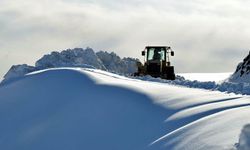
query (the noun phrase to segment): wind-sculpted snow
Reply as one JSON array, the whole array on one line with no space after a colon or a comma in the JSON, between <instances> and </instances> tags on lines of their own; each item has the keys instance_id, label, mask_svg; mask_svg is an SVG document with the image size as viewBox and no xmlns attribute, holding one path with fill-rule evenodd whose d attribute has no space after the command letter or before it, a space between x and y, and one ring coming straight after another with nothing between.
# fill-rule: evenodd
<instances>
[{"instance_id":1,"label":"wind-sculpted snow","mask_svg":"<svg viewBox=\"0 0 250 150\"><path fill-rule=\"evenodd\" d=\"M92 72L86 72L94 77L94 79L98 80L98 83L103 84L120 85L141 91L147 93L157 103L174 110L171 116L166 118L165 123L167 129L166 135L152 142L152 145L157 145L164 147L161 149L180 150L208 150L235 149L234 145L238 141L241 128L250 121L249 115L250 111L250 99L248 96L244 96L231 94L224 94L219 92L187 88L170 84L148 81L135 80L123 78L123 82L119 82L119 76L115 76L111 74L106 74L101 71L96 70ZM109 80L107 75L116 79L117 80ZM137 83L130 83L134 81ZM97 73L101 75L96 75Z\"/></svg>"},{"instance_id":2,"label":"wind-sculpted snow","mask_svg":"<svg viewBox=\"0 0 250 150\"><path fill-rule=\"evenodd\" d=\"M60 69L58 70L49 70L33 73L15 82L3 85L0 89L0 144L0 149L7 150L43 150L48 149L67 150L71 149L78 150L88 149L91 150L112 149L127 150L158 149L153 147L148 147L148 144L154 139L162 135L165 130L164 124L162 124L163 120L172 112L154 104L151 99L145 94L126 88L115 86L98 84L92 79L78 70L68 69Z\"/></svg>"},{"instance_id":3,"label":"wind-sculpted snow","mask_svg":"<svg viewBox=\"0 0 250 150\"><path fill-rule=\"evenodd\" d=\"M250 122L249 113L250 98L247 96L243 96L231 94L225 94L221 92L187 88L170 84L133 79L100 70L93 69L71 68L62 68L58 69L50 69L37 71L20 78L17 80L0 85L0 149L13 150L31 150L58 149L62 150L70 149L79 150L86 149L97 150L104 149L135 150L203 150L233 148L238 141L241 129L244 125Z\"/></svg>"}]
</instances>

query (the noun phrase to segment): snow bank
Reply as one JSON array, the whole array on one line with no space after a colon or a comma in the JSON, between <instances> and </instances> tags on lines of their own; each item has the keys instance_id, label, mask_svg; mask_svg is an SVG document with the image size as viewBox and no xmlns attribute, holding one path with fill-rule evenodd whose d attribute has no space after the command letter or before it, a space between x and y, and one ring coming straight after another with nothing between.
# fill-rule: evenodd
<instances>
[{"instance_id":1,"label":"snow bank","mask_svg":"<svg viewBox=\"0 0 250 150\"><path fill-rule=\"evenodd\" d=\"M150 76L132 77L131 78L139 79L141 80L155 82L166 83L175 85L179 85L192 88L211 89L209 90L215 89L218 85L213 81L203 82L195 80L194 81L188 80L181 76L179 76L177 75L175 80L167 80L159 78L155 78Z\"/></svg>"},{"instance_id":2,"label":"snow bank","mask_svg":"<svg viewBox=\"0 0 250 150\"><path fill-rule=\"evenodd\" d=\"M230 77L233 74L231 73L181 73L177 75L183 76L186 79L193 81L195 80L203 82L215 81L215 82L219 83Z\"/></svg>"},{"instance_id":3,"label":"snow bank","mask_svg":"<svg viewBox=\"0 0 250 150\"><path fill-rule=\"evenodd\" d=\"M240 83L250 83L250 51L248 55L248 56L244 58L243 62L239 63L235 72L228 80L229 82Z\"/></svg>"},{"instance_id":4,"label":"snow bank","mask_svg":"<svg viewBox=\"0 0 250 150\"><path fill-rule=\"evenodd\" d=\"M243 62L239 63L239 64L237 67L235 72L226 80L216 88L217 90L222 91L232 92L240 94L246 94L250 95L250 51L248 55L248 56L244 58Z\"/></svg>"},{"instance_id":5,"label":"snow bank","mask_svg":"<svg viewBox=\"0 0 250 150\"><path fill-rule=\"evenodd\" d=\"M7 81L9 80L13 80L17 78L21 77L31 72L38 70L37 68L32 66L28 66L27 64L24 64L20 65L13 65L5 75L3 80L0 83L1 84L2 84Z\"/></svg>"},{"instance_id":6,"label":"snow bank","mask_svg":"<svg viewBox=\"0 0 250 150\"><path fill-rule=\"evenodd\" d=\"M238 83L225 81L226 82L222 82L224 83L218 85L215 89L216 90L218 90L224 92L234 93L239 94L243 94L250 95L250 83L240 83L242 82Z\"/></svg>"},{"instance_id":7,"label":"snow bank","mask_svg":"<svg viewBox=\"0 0 250 150\"><path fill-rule=\"evenodd\" d=\"M113 52L109 53L105 51L100 51L96 53L96 54L108 71L121 74L131 74L136 72L137 70L136 62L139 61L139 60L131 58L124 58L122 59Z\"/></svg>"},{"instance_id":8,"label":"snow bank","mask_svg":"<svg viewBox=\"0 0 250 150\"><path fill-rule=\"evenodd\" d=\"M136 59L130 58L124 58L122 59L113 52L110 53L102 51L95 53L93 49L89 48L84 49L82 48L75 48L73 49L69 49L58 52L54 51L49 54L45 55L35 63L35 67L26 65L27 64L21 65L16 65L12 66L8 72L4 77L4 82L13 78L21 77L28 73L38 70L47 69L47 68L70 67L93 68L104 70L120 74L131 74L137 71L137 69L136 62L140 60Z\"/></svg>"},{"instance_id":9,"label":"snow bank","mask_svg":"<svg viewBox=\"0 0 250 150\"><path fill-rule=\"evenodd\" d=\"M145 76L147 77L138 77L138 79L146 80L148 81L152 81L171 84L184 86L192 88L198 88L212 90L217 90L223 92L241 94L250 95L250 51L249 54L246 58L244 58L243 62L239 63L236 70L229 78L224 80L224 81L219 82L209 81L203 82L205 81L200 81L194 80L194 79L193 76L196 76L197 79L197 74L183 74L186 76L190 79L193 79L193 80L188 80L183 77L179 76L177 76L176 80L172 81L165 80L161 79L156 79L151 77ZM205 77L210 74L204 74ZM221 74L224 75L225 77L225 74Z\"/></svg>"},{"instance_id":10,"label":"snow bank","mask_svg":"<svg viewBox=\"0 0 250 150\"><path fill-rule=\"evenodd\" d=\"M239 142L237 146L238 150L250 150L250 124L246 125L245 125L242 130L240 136Z\"/></svg>"},{"instance_id":11,"label":"snow bank","mask_svg":"<svg viewBox=\"0 0 250 150\"><path fill-rule=\"evenodd\" d=\"M38 69L32 66L28 66L27 64L23 64L21 65L13 65L10 69L5 75L4 78L6 79L10 78L14 78L25 75L26 74L37 70Z\"/></svg>"},{"instance_id":12,"label":"snow bank","mask_svg":"<svg viewBox=\"0 0 250 150\"><path fill-rule=\"evenodd\" d=\"M61 52L52 52L51 54L45 55L40 59L36 62L35 67L41 69L53 68L60 67L84 67L87 65L92 66L98 69L106 70L105 66L103 65L101 61L97 56L93 50L94 49L88 48L85 49L85 50L81 48L77 48L73 49L70 49L64 50Z\"/></svg>"},{"instance_id":13,"label":"snow bank","mask_svg":"<svg viewBox=\"0 0 250 150\"><path fill-rule=\"evenodd\" d=\"M84 49L80 48L76 48L74 49L68 49L61 52L52 52L51 54L45 55L39 60L36 63L36 67L40 69L50 68L63 67L81 67L85 68L86 64L94 67L95 68L112 72L122 74L129 74L133 73L137 71L136 63L138 60L130 58L124 58L122 59L113 52L110 53L102 51L95 53L93 49L89 48Z\"/></svg>"}]
</instances>

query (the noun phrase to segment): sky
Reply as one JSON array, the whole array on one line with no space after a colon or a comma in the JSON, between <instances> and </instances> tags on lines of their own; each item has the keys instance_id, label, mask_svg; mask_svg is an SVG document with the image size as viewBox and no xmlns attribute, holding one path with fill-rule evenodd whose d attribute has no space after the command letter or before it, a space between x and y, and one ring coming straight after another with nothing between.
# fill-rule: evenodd
<instances>
[{"instance_id":1,"label":"sky","mask_svg":"<svg viewBox=\"0 0 250 150\"><path fill-rule=\"evenodd\" d=\"M13 64L24 64L34 65L35 61L51 51L60 51L64 49L79 47L90 47L97 51L102 50L115 52L122 57L133 57L142 59L141 52L146 45L164 45L171 46L176 53L172 60L177 72L233 72L237 64L248 54L250 45L250 1L246 0L149 0L52 0L0 0L0 78L4 75Z\"/></svg>"}]
</instances>

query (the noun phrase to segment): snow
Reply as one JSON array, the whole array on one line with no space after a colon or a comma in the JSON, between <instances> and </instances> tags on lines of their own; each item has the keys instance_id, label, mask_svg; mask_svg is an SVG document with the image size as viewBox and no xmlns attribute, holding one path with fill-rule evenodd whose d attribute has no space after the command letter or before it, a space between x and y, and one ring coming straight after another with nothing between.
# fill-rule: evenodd
<instances>
[{"instance_id":1,"label":"snow","mask_svg":"<svg viewBox=\"0 0 250 150\"><path fill-rule=\"evenodd\" d=\"M137 72L137 69L136 62L140 60L138 60L130 58L124 58L122 59L113 52L109 53L105 51L100 51L96 53L96 54L102 62L105 67L106 67L108 71L123 74L131 74Z\"/></svg>"},{"instance_id":2,"label":"snow","mask_svg":"<svg viewBox=\"0 0 250 150\"><path fill-rule=\"evenodd\" d=\"M112 72L123 74L131 74L137 71L137 67L136 65L137 59L129 58L124 58L122 59L113 52L109 53L105 51L100 51L95 53L94 50L88 47L87 49L77 48L64 50L61 52L52 52L51 54L45 55L40 59L36 62L36 68L43 69L49 68L64 67L79 67L86 68L86 65L92 66L92 68L95 68L105 70Z\"/></svg>"},{"instance_id":3,"label":"snow","mask_svg":"<svg viewBox=\"0 0 250 150\"><path fill-rule=\"evenodd\" d=\"M34 71L39 70L51 68L68 67L94 68L105 70L111 72L117 73L118 74L129 75L136 72L137 68L136 64L138 60L139 59L129 58L121 58L113 52L109 53L105 51L100 51L95 53L93 49L88 47L85 49L81 48L77 48L64 50L60 52L54 51L49 54L44 55L42 58L36 61L35 66L30 66L26 64L20 65L13 65L5 75L4 78L4 82L7 80L12 80L12 79L21 77L25 75Z\"/></svg>"},{"instance_id":4,"label":"snow","mask_svg":"<svg viewBox=\"0 0 250 150\"><path fill-rule=\"evenodd\" d=\"M239 144L237 145L238 149L239 150L249 150L250 148L250 124L248 124L244 126L242 130L240 135Z\"/></svg>"},{"instance_id":5,"label":"snow","mask_svg":"<svg viewBox=\"0 0 250 150\"><path fill-rule=\"evenodd\" d=\"M106 149L133 149L152 149L147 147L150 141L164 133L164 126L161 122L168 113L163 107L152 104L152 101L144 94L124 88L113 86L95 84L97 83L84 73L76 69L50 69L30 74L14 82L7 83L0 88L1 105L0 106L0 133L0 149L34 149L38 150L51 149L91 149L95 150Z\"/></svg>"},{"instance_id":6,"label":"snow","mask_svg":"<svg viewBox=\"0 0 250 150\"><path fill-rule=\"evenodd\" d=\"M237 67L235 72L219 86L216 89L221 91L232 92L240 94L245 94L250 95L250 51L248 55L248 56L245 57L243 61L244 62L239 63Z\"/></svg>"},{"instance_id":7,"label":"snow","mask_svg":"<svg viewBox=\"0 0 250 150\"><path fill-rule=\"evenodd\" d=\"M13 65L10 69L6 74L4 77L4 79L9 80L7 79L16 78L22 76L24 76L26 74L37 70L35 67L26 65L27 64L24 64L20 65Z\"/></svg>"},{"instance_id":8,"label":"snow","mask_svg":"<svg viewBox=\"0 0 250 150\"><path fill-rule=\"evenodd\" d=\"M87 65L95 67L93 68L101 69L105 70L106 69L104 65L103 65L101 61L97 56L93 50L94 49L88 48L84 49L80 48L76 48L72 50L71 49L65 50L64 50L61 52L52 52L51 54L45 55L40 59L37 61L35 67L41 69L51 68L62 67L84 67Z\"/></svg>"},{"instance_id":9,"label":"snow","mask_svg":"<svg viewBox=\"0 0 250 150\"><path fill-rule=\"evenodd\" d=\"M109 53L105 51L94 52L94 50L90 48L82 49L84 48L75 48L71 49L64 50L60 52L53 52L49 54L45 55L37 61L35 66L29 66L25 64L21 65L13 65L4 77L4 79L0 84L3 84L9 80L15 80L24 76L25 75L34 71L51 68L65 67L69 67L94 68L103 70L115 73L132 78L156 82L166 83L176 85L184 86L192 88L198 88L212 90L217 90L223 92L242 94L250 95L250 72L250 60L250 56L247 56L238 66L235 72L231 76L231 73L179 73L175 81L169 81L157 78L153 78L149 76L137 77L129 76L137 71L136 63L140 60L131 58L121 58L113 52Z\"/></svg>"},{"instance_id":10,"label":"snow","mask_svg":"<svg viewBox=\"0 0 250 150\"><path fill-rule=\"evenodd\" d=\"M239 83L246 83L250 84L250 52L249 52L248 56L245 57L243 61L244 62L239 63L236 70L232 76L228 79L228 82Z\"/></svg>"},{"instance_id":11,"label":"snow","mask_svg":"<svg viewBox=\"0 0 250 150\"><path fill-rule=\"evenodd\" d=\"M16 80L8 81L0 86L0 149L40 150L45 149L58 149L62 150L71 149L79 150L84 149L98 150L103 149L136 150L183 150L181 149L190 150L196 149L209 150L234 149L237 142L241 146L242 136L241 130L250 120L249 116L250 110L250 97L236 94L228 94L215 91L188 88L167 83L162 83L129 78L101 70L88 68L62 68L58 69L49 69L33 72Z\"/></svg>"},{"instance_id":12,"label":"snow","mask_svg":"<svg viewBox=\"0 0 250 150\"><path fill-rule=\"evenodd\" d=\"M228 78L233 74L231 73L179 73L178 75L182 76L186 79L193 81L195 80L203 82L210 81L220 82Z\"/></svg>"}]
</instances>

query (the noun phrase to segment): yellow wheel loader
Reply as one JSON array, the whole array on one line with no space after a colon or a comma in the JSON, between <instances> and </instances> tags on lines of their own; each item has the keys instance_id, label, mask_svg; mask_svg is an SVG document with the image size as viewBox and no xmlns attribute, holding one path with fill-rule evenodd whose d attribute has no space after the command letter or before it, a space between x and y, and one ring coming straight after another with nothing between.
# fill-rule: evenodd
<instances>
[{"instance_id":1,"label":"yellow wheel loader","mask_svg":"<svg viewBox=\"0 0 250 150\"><path fill-rule=\"evenodd\" d=\"M153 77L158 77L169 80L175 80L174 66L171 66L170 61L170 56L174 56L174 51L171 50L171 47L165 46L146 46L144 50L142 52L142 56L144 56L144 64L143 64L140 62L137 63L138 68L138 72L134 73L135 76L142 76L149 75Z\"/></svg>"}]
</instances>

